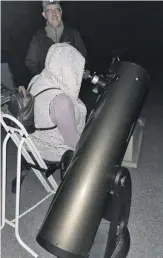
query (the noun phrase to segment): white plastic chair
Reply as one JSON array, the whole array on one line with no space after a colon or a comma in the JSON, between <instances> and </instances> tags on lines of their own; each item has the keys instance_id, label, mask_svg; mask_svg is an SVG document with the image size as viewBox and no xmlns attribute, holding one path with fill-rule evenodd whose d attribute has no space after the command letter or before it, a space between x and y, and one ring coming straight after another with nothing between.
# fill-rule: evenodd
<instances>
[{"instance_id":1,"label":"white plastic chair","mask_svg":"<svg viewBox=\"0 0 163 258\"><path fill-rule=\"evenodd\" d=\"M36 204L21 214L20 213L20 191L21 183L20 185L21 175L21 157L23 156L26 161L31 164L35 164L30 155L28 151L32 154L40 167L40 168L47 169L46 165L40 154L31 140L29 135L24 127L17 119L10 115L1 113L1 117L0 120L1 124L7 133L4 139L2 147L2 187L1 192L2 190L1 199L1 229L3 229L6 223L11 226L15 228L15 235L20 245L30 253L34 257L38 256L32 249L23 242L19 234L19 220L25 215L34 209L49 197L57 191L58 186L52 175L46 180L39 170L31 168L44 187L48 193L48 195ZM9 139L12 139L18 149L17 154L17 165L16 188L16 197L15 214L15 218L10 221L6 218L6 177L7 171L6 173L7 154L6 156L7 150L7 144ZM7 125L5 119L9 120L13 122L17 125L18 129Z\"/></svg>"}]
</instances>

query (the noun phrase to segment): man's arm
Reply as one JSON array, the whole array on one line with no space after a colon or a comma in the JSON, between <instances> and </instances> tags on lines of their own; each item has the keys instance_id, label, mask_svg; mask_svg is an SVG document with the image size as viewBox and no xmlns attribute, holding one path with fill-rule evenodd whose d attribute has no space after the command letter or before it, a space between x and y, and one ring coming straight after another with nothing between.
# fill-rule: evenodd
<instances>
[{"instance_id":1,"label":"man's arm","mask_svg":"<svg viewBox=\"0 0 163 258\"><path fill-rule=\"evenodd\" d=\"M84 44L83 39L81 37L80 33L77 31L75 31L75 47L85 58L87 61L87 51Z\"/></svg>"},{"instance_id":2,"label":"man's arm","mask_svg":"<svg viewBox=\"0 0 163 258\"><path fill-rule=\"evenodd\" d=\"M39 59L40 53L39 53L40 51L38 41L36 36L34 36L31 42L25 59L25 63L27 67L33 76L38 74L39 72Z\"/></svg>"}]
</instances>

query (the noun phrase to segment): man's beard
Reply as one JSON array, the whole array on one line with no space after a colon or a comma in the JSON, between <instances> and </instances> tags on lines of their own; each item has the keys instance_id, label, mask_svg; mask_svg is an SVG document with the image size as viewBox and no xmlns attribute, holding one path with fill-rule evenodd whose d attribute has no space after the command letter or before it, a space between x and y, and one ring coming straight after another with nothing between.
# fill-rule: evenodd
<instances>
[{"instance_id":1,"label":"man's beard","mask_svg":"<svg viewBox=\"0 0 163 258\"><path fill-rule=\"evenodd\" d=\"M61 23L61 21L56 21L58 20L55 21L53 20L48 24L54 28L56 28L60 27Z\"/></svg>"}]
</instances>

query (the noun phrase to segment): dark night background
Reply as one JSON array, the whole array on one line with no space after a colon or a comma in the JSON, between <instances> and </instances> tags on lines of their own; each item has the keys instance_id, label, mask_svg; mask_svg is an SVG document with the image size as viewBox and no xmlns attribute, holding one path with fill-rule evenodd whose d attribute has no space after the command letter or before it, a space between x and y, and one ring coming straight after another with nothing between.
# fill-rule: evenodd
<instances>
[{"instance_id":1,"label":"dark night background","mask_svg":"<svg viewBox=\"0 0 163 258\"><path fill-rule=\"evenodd\" d=\"M123 58L139 64L148 70L152 79L152 84L144 106L141 115L145 120L145 125L141 149L137 169L131 169L132 189L132 201L130 218L129 223L129 229L131 237L131 244L128 258L163 258L163 154L163 77L162 73L163 69L162 61L163 53L163 2L125 2L121 1L107 2L77 2L62 2L64 20L69 22L72 26L77 28L82 36L88 51L90 69L93 71L105 72L109 65L112 55L112 49L128 47L128 53ZM37 1L2 1L1 4L1 53L2 61L7 61L11 63L15 81L17 86L22 84L27 85L29 79L27 71L24 64L24 59L30 42L37 29L44 25L44 20L41 15L42 9L42 3ZM47 200L35 209L37 210L32 210L21 219L20 224L20 235L25 243L29 245L41 258L49 258L53 256L39 246L36 241L36 236L52 199ZM36 177L32 173L28 173L27 179L22 186L21 191L21 206L22 212L36 203L47 194L42 188ZM6 213L8 219L14 217L15 197L11 191L11 183L15 176L16 166L17 150L14 145L9 143L7 171L7 200ZM15 232L12 227L6 226L2 232L2 256L15 258L22 257L29 258L31 257L19 244L15 238ZM107 224L102 224L99 233L91 251L90 257L102 258L108 233ZM82 90L85 101L89 105L90 111L94 101L94 95L89 87L82 86ZM2 129L2 139L4 139L5 135Z\"/></svg>"},{"instance_id":2,"label":"dark night background","mask_svg":"<svg viewBox=\"0 0 163 258\"><path fill-rule=\"evenodd\" d=\"M104 71L108 67L112 54L113 49L127 47L128 51L125 58L138 63L147 68L152 75L153 71L161 68L162 57L163 53L163 2L125 2L121 1L107 2L81 1L71 2L61 2L63 10L63 19L71 25L79 30L82 36L88 51L90 68L93 70ZM31 38L39 27L44 26L44 21L41 16L42 8L41 2L23 1L1 1L1 17L2 23L1 27L2 33L1 35L2 41L1 47L2 59L12 58L13 70L15 74L16 84L27 83L27 72L24 65L24 60Z\"/></svg>"}]
</instances>

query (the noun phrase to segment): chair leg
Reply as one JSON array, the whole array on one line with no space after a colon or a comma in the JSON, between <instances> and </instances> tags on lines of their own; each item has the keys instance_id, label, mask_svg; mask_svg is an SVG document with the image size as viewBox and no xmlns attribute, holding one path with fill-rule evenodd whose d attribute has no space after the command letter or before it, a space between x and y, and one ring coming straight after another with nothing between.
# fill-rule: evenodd
<instances>
[{"instance_id":1,"label":"chair leg","mask_svg":"<svg viewBox=\"0 0 163 258\"><path fill-rule=\"evenodd\" d=\"M16 190L16 200L15 217L15 234L16 238L20 245L30 253L33 257L37 258L38 256L31 248L24 243L19 234L19 229L20 211L20 191L21 167L21 155L22 147L24 143L24 139L22 137L22 139L19 146L18 145L17 160L17 173Z\"/></svg>"},{"instance_id":2,"label":"chair leg","mask_svg":"<svg viewBox=\"0 0 163 258\"><path fill-rule=\"evenodd\" d=\"M6 153L7 155L7 144L10 137L10 134L7 134L3 142L2 151L2 178L1 195L1 213L0 218L1 216L1 220L0 231L5 226L6 212L6 206L5 208L6 204L6 169L7 157Z\"/></svg>"},{"instance_id":3,"label":"chair leg","mask_svg":"<svg viewBox=\"0 0 163 258\"><path fill-rule=\"evenodd\" d=\"M16 187L17 177L15 177L12 181L12 193L14 193L15 195L16 191ZM20 181L20 185L22 185L23 182L26 176L27 175L21 175Z\"/></svg>"},{"instance_id":4,"label":"chair leg","mask_svg":"<svg viewBox=\"0 0 163 258\"><path fill-rule=\"evenodd\" d=\"M21 186L23 182L28 173L28 170L27 163L23 156L21 158L21 173L20 184ZM15 177L12 181L12 190L11 188L12 193L14 193L15 195L16 191L16 187L17 177Z\"/></svg>"}]
</instances>

